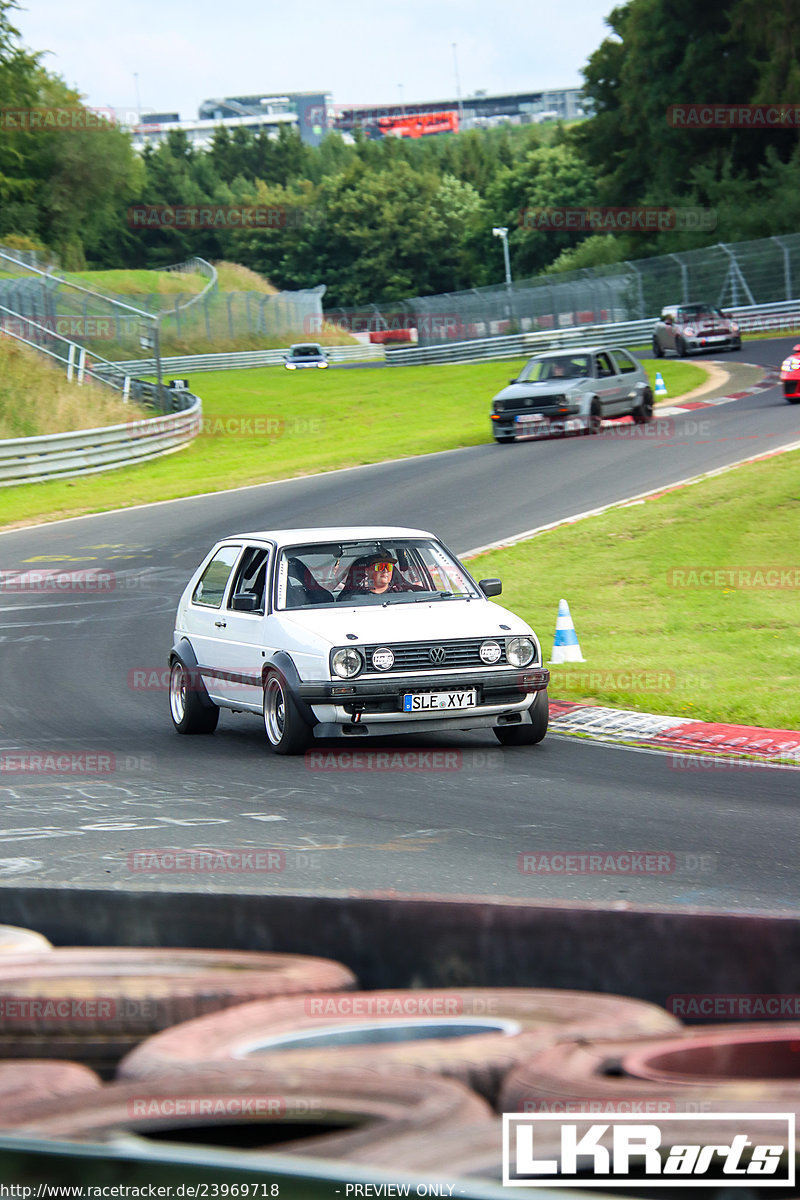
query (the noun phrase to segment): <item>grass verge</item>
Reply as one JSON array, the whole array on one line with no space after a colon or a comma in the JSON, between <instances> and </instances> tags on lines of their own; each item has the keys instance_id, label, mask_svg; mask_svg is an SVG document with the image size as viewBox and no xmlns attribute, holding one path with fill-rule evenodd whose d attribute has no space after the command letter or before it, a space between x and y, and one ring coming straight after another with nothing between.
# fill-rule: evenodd
<instances>
[{"instance_id":1,"label":"grass verge","mask_svg":"<svg viewBox=\"0 0 800 1200\"><path fill-rule=\"evenodd\" d=\"M800 515L800 451L753 463L633 507L624 508L537 536L515 547L478 556L468 565L478 578L499 576L505 581L502 602L529 621L541 637L546 662L550 655L559 599L567 598L585 663L552 666L551 696L692 718L791 729L800 729L800 639L797 623L800 565L797 552L797 528Z\"/></svg>"},{"instance_id":2,"label":"grass verge","mask_svg":"<svg viewBox=\"0 0 800 1200\"><path fill-rule=\"evenodd\" d=\"M396 458L486 443L491 437L488 415L490 398L502 387L519 364L498 362L461 365L290 372L278 367L197 374L190 382L203 398L204 430L187 449L151 463L67 481L23 485L5 490L2 523L11 524L105 510ZM663 374L671 397L700 384L706 373L696 365L668 364Z\"/></svg>"}]
</instances>

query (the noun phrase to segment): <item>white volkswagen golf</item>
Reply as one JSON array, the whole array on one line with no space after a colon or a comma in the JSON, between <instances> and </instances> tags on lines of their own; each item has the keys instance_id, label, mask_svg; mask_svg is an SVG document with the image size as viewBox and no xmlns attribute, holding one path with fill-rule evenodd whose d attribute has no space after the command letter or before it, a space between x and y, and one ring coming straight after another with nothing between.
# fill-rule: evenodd
<instances>
[{"instance_id":1,"label":"white volkswagen golf","mask_svg":"<svg viewBox=\"0 0 800 1200\"><path fill-rule=\"evenodd\" d=\"M170 711L176 730L183 734L213 733L221 709L262 714L269 746L278 754L300 754L315 739L348 739L455 729L491 728L503 745L536 744L547 731L549 672L543 667L540 641L525 622L489 599L503 590L499 579L476 580L431 532L397 527L342 527L246 533L225 538L212 548L189 582L178 605L170 664Z\"/></svg>"}]
</instances>

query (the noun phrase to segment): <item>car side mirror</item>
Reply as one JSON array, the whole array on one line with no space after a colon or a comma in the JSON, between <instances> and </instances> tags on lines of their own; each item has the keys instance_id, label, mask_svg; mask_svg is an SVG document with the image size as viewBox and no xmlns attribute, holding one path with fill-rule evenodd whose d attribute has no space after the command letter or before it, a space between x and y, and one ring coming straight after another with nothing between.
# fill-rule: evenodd
<instances>
[{"instance_id":1,"label":"car side mirror","mask_svg":"<svg viewBox=\"0 0 800 1200\"><path fill-rule=\"evenodd\" d=\"M487 599L493 596L499 596L502 592L502 581L497 578L490 578L479 581L479 586Z\"/></svg>"},{"instance_id":2,"label":"car side mirror","mask_svg":"<svg viewBox=\"0 0 800 1200\"><path fill-rule=\"evenodd\" d=\"M239 611L252 612L257 610L259 606L258 597L251 593L238 593L233 596L230 606L232 610Z\"/></svg>"},{"instance_id":3,"label":"car side mirror","mask_svg":"<svg viewBox=\"0 0 800 1200\"><path fill-rule=\"evenodd\" d=\"M519 381L517 377L510 379L508 383L513 384Z\"/></svg>"}]
</instances>

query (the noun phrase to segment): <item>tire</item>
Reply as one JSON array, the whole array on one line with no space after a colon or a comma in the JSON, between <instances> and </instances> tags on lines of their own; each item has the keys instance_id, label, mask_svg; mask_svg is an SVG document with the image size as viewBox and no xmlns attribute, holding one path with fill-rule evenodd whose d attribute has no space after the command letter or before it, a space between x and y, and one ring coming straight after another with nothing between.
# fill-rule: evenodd
<instances>
[{"instance_id":1,"label":"tire","mask_svg":"<svg viewBox=\"0 0 800 1200\"><path fill-rule=\"evenodd\" d=\"M365 992L288 998L239 1006L167 1030L143 1042L119 1064L118 1077L146 1081L163 1077L174 1083L195 1070L231 1070L248 1063L269 1073L289 1067L339 1071L343 1077L352 1071L412 1068L461 1080L493 1103L504 1076L512 1067L561 1037L664 1036L681 1027L677 1019L655 1005L610 995L565 990L480 988ZM288 1041L298 1041L298 1048L287 1048Z\"/></svg>"},{"instance_id":2,"label":"tire","mask_svg":"<svg viewBox=\"0 0 800 1200\"><path fill-rule=\"evenodd\" d=\"M659 340L654 335L652 345L652 351L655 358L660 359L664 357L664 352Z\"/></svg>"},{"instance_id":3,"label":"tire","mask_svg":"<svg viewBox=\"0 0 800 1200\"><path fill-rule=\"evenodd\" d=\"M549 719L549 702L547 690L545 689L537 693L529 709L531 717L531 724L510 725L494 727L495 736L501 744L508 746L535 745L543 740L547 732Z\"/></svg>"},{"instance_id":4,"label":"tire","mask_svg":"<svg viewBox=\"0 0 800 1200\"><path fill-rule=\"evenodd\" d=\"M648 423L652 420L653 414L654 398L651 389L647 387L643 394L641 403L632 411L631 415L634 423L642 425Z\"/></svg>"},{"instance_id":5,"label":"tire","mask_svg":"<svg viewBox=\"0 0 800 1200\"><path fill-rule=\"evenodd\" d=\"M685 340L681 337L676 337L676 352L680 358L685 358L687 355L687 348Z\"/></svg>"},{"instance_id":6,"label":"tire","mask_svg":"<svg viewBox=\"0 0 800 1200\"><path fill-rule=\"evenodd\" d=\"M4 1001L37 1001L44 1005L53 996L67 1007L37 1010L35 1021L22 1005L17 1019L6 1015L0 1028L0 1058L62 1058L82 1060L105 1074L143 1039L176 1023L234 1005L271 997L353 988L357 980L347 968L330 960L291 954L208 950L101 948L56 948L41 954L4 955L0 964L0 998Z\"/></svg>"},{"instance_id":7,"label":"tire","mask_svg":"<svg viewBox=\"0 0 800 1200\"><path fill-rule=\"evenodd\" d=\"M709 1069L710 1064L724 1062L725 1045L757 1040L775 1044L774 1061L789 1059L788 1045L797 1043L798 1023L791 1023L782 1030L760 1023L720 1028L683 1027L666 1039L648 1037L602 1040L566 1041L547 1047L510 1071L500 1092L501 1112L535 1111L541 1106L546 1111L558 1111L555 1105L567 1101L613 1101L661 1097L669 1099L709 1094L723 1100L733 1094L740 1104L749 1100L778 1102L779 1098L791 1099L793 1107L799 1105L796 1078L785 1075L713 1076L675 1074L660 1080L632 1073L645 1070L649 1051L663 1063L668 1050L674 1050L673 1063L697 1061ZM723 1047L714 1054L707 1046Z\"/></svg>"},{"instance_id":8,"label":"tire","mask_svg":"<svg viewBox=\"0 0 800 1200\"><path fill-rule=\"evenodd\" d=\"M584 428L584 432L590 436L594 436L599 435L602 429L602 418L598 402L596 400L592 402L589 417L589 422Z\"/></svg>"},{"instance_id":9,"label":"tire","mask_svg":"<svg viewBox=\"0 0 800 1200\"><path fill-rule=\"evenodd\" d=\"M276 670L269 670L264 681L263 716L265 731L270 747L274 753L284 755L294 755L302 753L309 746L312 736L311 731L299 712L284 678Z\"/></svg>"},{"instance_id":10,"label":"tire","mask_svg":"<svg viewBox=\"0 0 800 1200\"><path fill-rule=\"evenodd\" d=\"M41 953L53 948L49 940L39 933L25 928L0 924L0 955L10 954Z\"/></svg>"},{"instance_id":11,"label":"tire","mask_svg":"<svg viewBox=\"0 0 800 1200\"><path fill-rule=\"evenodd\" d=\"M210 734L214 732L218 723L220 712L218 706L204 704L196 688L201 686L197 672L189 671L179 659L173 659L170 671L169 696L170 712L175 729L178 733L187 735Z\"/></svg>"},{"instance_id":12,"label":"tire","mask_svg":"<svg viewBox=\"0 0 800 1200\"><path fill-rule=\"evenodd\" d=\"M359 1150L371 1154L377 1138L447 1129L480 1122L493 1123L493 1115L486 1102L457 1082L414 1071L354 1071L343 1073L311 1068L303 1070L277 1066L267 1075L261 1068L239 1064L224 1072L196 1072L174 1079L149 1080L146 1091L139 1082L109 1084L97 1094L65 1105L46 1104L10 1125L15 1134L58 1140L107 1142L123 1134L146 1134L176 1142L243 1148L358 1161Z\"/></svg>"},{"instance_id":13,"label":"tire","mask_svg":"<svg viewBox=\"0 0 800 1200\"><path fill-rule=\"evenodd\" d=\"M38 1105L64 1097L73 1097L100 1089L103 1085L99 1076L87 1067L77 1063L45 1060L30 1060L25 1062L7 1061L0 1062L0 1126L4 1126L10 1118L14 1123L23 1111L34 1105Z\"/></svg>"},{"instance_id":14,"label":"tire","mask_svg":"<svg viewBox=\"0 0 800 1200\"><path fill-rule=\"evenodd\" d=\"M497 444L505 444L512 443L516 440L514 435L507 435L499 436L495 435L494 439Z\"/></svg>"}]
</instances>

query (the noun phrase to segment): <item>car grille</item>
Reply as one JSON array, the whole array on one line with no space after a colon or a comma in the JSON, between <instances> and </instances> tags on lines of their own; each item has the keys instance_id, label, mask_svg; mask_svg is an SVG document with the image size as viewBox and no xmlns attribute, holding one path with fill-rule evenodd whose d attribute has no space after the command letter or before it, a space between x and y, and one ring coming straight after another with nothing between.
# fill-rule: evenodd
<instances>
[{"instance_id":1,"label":"car grille","mask_svg":"<svg viewBox=\"0 0 800 1200\"><path fill-rule=\"evenodd\" d=\"M542 395L526 398L501 400L496 402L496 410L511 412L529 409L537 411L544 409L566 405L566 395L561 394Z\"/></svg>"},{"instance_id":2,"label":"car grille","mask_svg":"<svg viewBox=\"0 0 800 1200\"><path fill-rule=\"evenodd\" d=\"M373 651L380 648L390 648L394 656L394 663L390 669L394 672L403 671L446 671L461 668L482 668L507 665L504 637L484 638L396 644L389 642L370 645L362 647L365 657L365 674L387 674L374 668L371 660ZM479 648L487 640L497 641L501 648L501 656L495 664L486 664L480 659Z\"/></svg>"}]
</instances>

